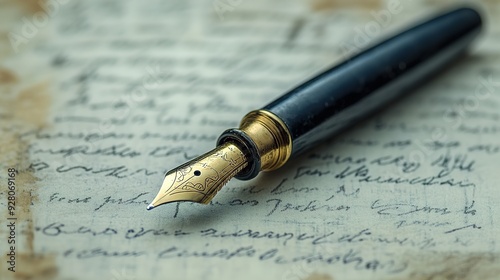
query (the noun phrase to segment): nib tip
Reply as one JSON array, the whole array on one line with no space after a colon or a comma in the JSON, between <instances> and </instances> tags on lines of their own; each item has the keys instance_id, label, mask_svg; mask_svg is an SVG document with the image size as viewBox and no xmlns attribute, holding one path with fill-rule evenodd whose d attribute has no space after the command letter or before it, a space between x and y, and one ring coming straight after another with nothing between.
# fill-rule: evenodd
<instances>
[{"instance_id":1,"label":"nib tip","mask_svg":"<svg viewBox=\"0 0 500 280\"><path fill-rule=\"evenodd\" d=\"M154 207L154 205L153 204L149 204L146 209L149 210L153 209Z\"/></svg>"}]
</instances>

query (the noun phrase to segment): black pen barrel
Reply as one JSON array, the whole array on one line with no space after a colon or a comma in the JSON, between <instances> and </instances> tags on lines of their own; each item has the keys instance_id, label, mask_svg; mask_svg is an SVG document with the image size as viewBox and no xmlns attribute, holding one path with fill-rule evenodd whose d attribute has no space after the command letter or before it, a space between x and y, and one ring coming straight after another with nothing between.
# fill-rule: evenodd
<instances>
[{"instance_id":1,"label":"black pen barrel","mask_svg":"<svg viewBox=\"0 0 500 280\"><path fill-rule=\"evenodd\" d=\"M482 20L478 12L470 8L459 8L441 15L405 31L368 49L336 66L325 71L280 97L263 108L279 117L286 125L292 137L292 156L296 156L334 134L353 125L353 124L395 98L406 93L434 75L447 64L463 53L481 30Z\"/></svg>"}]
</instances>

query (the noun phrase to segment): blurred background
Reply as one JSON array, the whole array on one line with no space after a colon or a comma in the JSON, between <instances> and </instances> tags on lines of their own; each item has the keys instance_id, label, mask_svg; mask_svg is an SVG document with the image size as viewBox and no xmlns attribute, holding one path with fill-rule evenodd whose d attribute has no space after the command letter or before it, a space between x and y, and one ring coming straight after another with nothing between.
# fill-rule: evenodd
<instances>
[{"instance_id":1,"label":"blurred background","mask_svg":"<svg viewBox=\"0 0 500 280\"><path fill-rule=\"evenodd\" d=\"M385 238L396 231L393 221L376 214L368 203L378 195L395 200L424 201L461 209L472 201L485 213L491 213L490 205L498 204L498 194L458 188L440 189L428 197L425 188L371 185L364 189L358 181L321 177L320 187L343 184L349 192L361 187L363 203L346 199L334 203L353 203L350 214L307 215L303 213L268 215L269 206L250 211L229 211L228 201L240 196L265 203L267 195L248 193L252 184L277 186L283 178L291 178L300 164L315 161L305 157L273 176L250 183L234 181L217 196L218 203L204 217L197 206L182 208L182 215L174 206L144 215L143 209L158 189L162 173L211 148L221 131L236 126L244 113L262 106L319 71L360 51L371 44L413 22L460 4L477 6L485 15L485 31L468 57L433 83L321 148L323 152L356 158L381 156L374 144L407 139L423 144L406 149L393 148L406 157L420 154L422 177L434 172L438 153L424 144L434 142L434 130L441 130L441 139L464 142L453 152L466 153L466 147L479 143L493 146L500 118L498 94L486 100L473 100L477 106L469 110L467 97L484 78L497 88L500 77L500 1L404 0L153 0L135 1L113 0L0 0L0 162L3 169L13 165L18 169L21 233L19 239L20 269L23 279L139 279L169 266L160 266L155 259L139 262L129 259L89 258L81 262L62 254L72 247L74 252L93 246L109 246L113 249L154 250L165 245L156 236L150 235L138 241L92 238L86 235L52 238L38 230L56 221L67 224L115 228L121 232L133 227L192 230L202 226L236 230L251 224L264 224L271 229L285 227L297 234L305 232L326 233L333 227L340 232L351 230L350 226L369 227ZM495 251L496 222L482 215L462 217L459 210L450 223L459 228L469 221L491 223L493 229L472 240L472 248L458 246L461 251ZM499 167L489 157L481 155L477 173L453 173L455 180L482 182L491 188ZM435 228L417 226L397 229L399 235L417 239L413 244L391 249L396 260L408 257L405 250L417 250ZM446 251L457 247L455 239L441 234L433 250ZM388 257L383 246L375 242L365 246L369 255ZM264 266L245 276L258 276L260 270L285 280L284 271ZM306 252L310 247L291 244L280 249L289 254ZM449 275L460 275L458 268L464 261L460 258L448 264ZM398 168L380 167L379 174L405 176ZM210 271L212 276L226 275L224 271L201 265L199 274ZM299 203L305 197L286 192L282 199ZM68 204L66 198L83 198L93 196L89 203ZM234 260L232 267L246 271L248 267L244 261ZM429 264L419 258L415 271L424 271ZM310 182L304 177L289 184L300 187ZM205 242L199 238L189 241L203 248ZM5 275L5 267L0 266L0 279ZM320 193L315 199L322 199L331 195ZM224 219L209 219L210 214ZM214 247L225 242L216 240Z\"/></svg>"}]
</instances>

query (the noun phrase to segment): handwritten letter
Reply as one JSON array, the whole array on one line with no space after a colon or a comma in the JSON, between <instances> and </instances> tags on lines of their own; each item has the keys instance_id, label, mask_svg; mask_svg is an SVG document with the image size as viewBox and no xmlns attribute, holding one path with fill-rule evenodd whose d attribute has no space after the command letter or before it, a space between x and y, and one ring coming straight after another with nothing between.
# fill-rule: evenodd
<instances>
[{"instance_id":1,"label":"handwritten letter","mask_svg":"<svg viewBox=\"0 0 500 280\"><path fill-rule=\"evenodd\" d=\"M366 1L349 1L348 5L341 1L166 1L55 1L36 7L14 3L6 4L4 35L0 73L1 105L1 204L3 216L1 235L2 258L0 275L2 279L420 279L496 279L500 273L500 140L500 47L498 23L491 25L471 53L403 99L392 103L371 118L269 174L261 174L252 181L231 180L209 204L175 203L146 212L146 207L157 192L166 171L213 148L219 133L237 125L244 113L259 108L321 70L353 54L389 30L396 30L419 16L437 10L432 1ZM7 221L8 168L16 168L16 223L15 272L10 272ZM492 0L487 13L499 13Z\"/></svg>"}]
</instances>

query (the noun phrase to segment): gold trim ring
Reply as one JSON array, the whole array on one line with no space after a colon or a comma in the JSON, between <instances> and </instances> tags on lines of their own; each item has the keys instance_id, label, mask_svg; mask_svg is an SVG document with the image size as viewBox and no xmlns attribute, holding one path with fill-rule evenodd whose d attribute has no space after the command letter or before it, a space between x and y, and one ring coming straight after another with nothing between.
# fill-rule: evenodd
<instances>
[{"instance_id":1,"label":"gold trim ring","mask_svg":"<svg viewBox=\"0 0 500 280\"><path fill-rule=\"evenodd\" d=\"M292 154L292 138L287 126L279 117L268 111L264 110L256 110L250 112L246 115L243 118L240 125L240 130L247 134L252 139L256 146L261 160L261 171L271 171L277 169L285 164Z\"/></svg>"}]
</instances>

